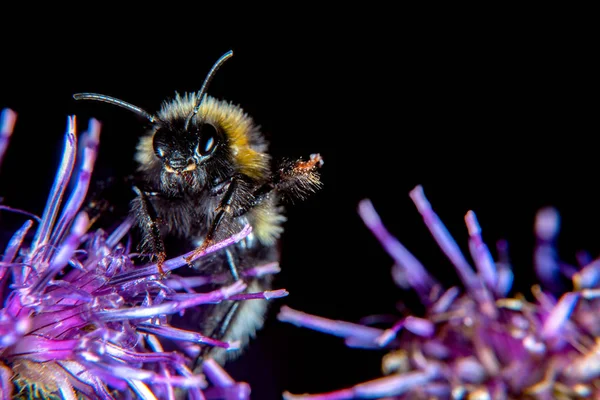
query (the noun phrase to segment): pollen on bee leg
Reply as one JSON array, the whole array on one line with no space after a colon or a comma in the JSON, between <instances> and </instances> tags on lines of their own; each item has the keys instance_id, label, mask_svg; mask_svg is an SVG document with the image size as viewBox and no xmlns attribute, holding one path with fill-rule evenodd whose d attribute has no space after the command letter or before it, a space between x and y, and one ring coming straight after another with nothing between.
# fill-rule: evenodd
<instances>
[{"instance_id":1,"label":"pollen on bee leg","mask_svg":"<svg viewBox=\"0 0 600 400\"><path fill-rule=\"evenodd\" d=\"M205 241L188 256L184 258L185 262L191 265L192 261L206 251L208 247L213 244L213 241L207 238Z\"/></svg>"},{"instance_id":2,"label":"pollen on bee leg","mask_svg":"<svg viewBox=\"0 0 600 400\"><path fill-rule=\"evenodd\" d=\"M322 166L324 162L320 154L316 153L317 154L312 154L310 155L310 159L307 161L303 161L297 160L296 165L295 164L294 169L299 170L305 170L312 169L316 167L320 167Z\"/></svg>"},{"instance_id":3,"label":"pollen on bee leg","mask_svg":"<svg viewBox=\"0 0 600 400\"><path fill-rule=\"evenodd\" d=\"M168 273L169 272L165 273L164 269L163 271L163 266L166 259L166 254L164 251L157 254L157 267L160 279L165 279Z\"/></svg>"}]
</instances>

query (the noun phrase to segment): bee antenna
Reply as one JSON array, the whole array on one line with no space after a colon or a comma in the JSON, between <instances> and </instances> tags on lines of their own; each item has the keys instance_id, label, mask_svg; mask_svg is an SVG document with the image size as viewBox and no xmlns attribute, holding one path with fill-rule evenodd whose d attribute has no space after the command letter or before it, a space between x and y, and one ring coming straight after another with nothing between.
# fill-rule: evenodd
<instances>
[{"instance_id":1,"label":"bee antenna","mask_svg":"<svg viewBox=\"0 0 600 400\"><path fill-rule=\"evenodd\" d=\"M204 100L206 96L206 91L216 72L226 60L233 56L233 51L231 50L221 56L215 63L207 75L201 87L196 96L196 102L193 110L191 114L188 118L186 122L185 129L187 130L188 126L191 121L197 114L201 105Z\"/></svg>"},{"instance_id":2,"label":"bee antenna","mask_svg":"<svg viewBox=\"0 0 600 400\"><path fill-rule=\"evenodd\" d=\"M124 108L137 114L147 119L152 123L159 121L157 117L151 114L139 107L133 105L122 100L108 96L100 94L92 93L78 93L73 95L74 100L90 100L108 103Z\"/></svg>"}]
</instances>

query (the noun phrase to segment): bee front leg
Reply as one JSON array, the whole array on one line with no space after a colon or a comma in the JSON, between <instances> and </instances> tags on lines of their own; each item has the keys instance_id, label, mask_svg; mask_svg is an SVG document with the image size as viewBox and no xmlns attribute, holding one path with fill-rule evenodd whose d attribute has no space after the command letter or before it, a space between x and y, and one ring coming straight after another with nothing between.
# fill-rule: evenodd
<instances>
[{"instance_id":1,"label":"bee front leg","mask_svg":"<svg viewBox=\"0 0 600 400\"><path fill-rule=\"evenodd\" d=\"M238 189L238 177L232 177L226 191L216 210L216 215L201 246L197 249L189 256L185 260L189 263L201 253L205 251L209 246L213 244L216 233L226 217L233 215L233 209L232 204L235 198L235 194ZM230 251L226 250L229 265L233 275L236 280L238 280L239 276L236 269ZM231 268L232 264L235 268Z\"/></svg>"},{"instance_id":2,"label":"bee front leg","mask_svg":"<svg viewBox=\"0 0 600 400\"><path fill-rule=\"evenodd\" d=\"M149 194L134 186L133 189L138 196L132 202L132 210L135 214L136 219L142 235L142 239L139 247L143 253L150 252L157 260L157 266L160 276L164 277L163 265L166 259L166 255L164 243L162 238L157 220L156 212L149 199Z\"/></svg>"}]
</instances>

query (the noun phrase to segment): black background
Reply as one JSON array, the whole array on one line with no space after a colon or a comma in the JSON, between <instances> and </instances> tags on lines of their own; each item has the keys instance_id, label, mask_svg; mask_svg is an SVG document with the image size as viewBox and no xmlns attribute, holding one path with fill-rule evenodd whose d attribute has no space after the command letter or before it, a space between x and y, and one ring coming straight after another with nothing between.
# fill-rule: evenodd
<instances>
[{"instance_id":1,"label":"black background","mask_svg":"<svg viewBox=\"0 0 600 400\"><path fill-rule=\"evenodd\" d=\"M370 197L388 227L432 272L449 284L457 282L451 266L438 249L407 194L418 183L466 253L467 237L463 216L472 208L482 224L484 238L491 246L502 237L510 243L518 290L527 291L531 281L534 212L545 205L556 205L564 218L559 250L566 260L573 261L576 250L587 249L596 257L599 233L597 138L597 67L586 24L565 24L533 14L523 20L479 18L477 22L421 15L416 23L410 15L383 21L383 14L338 26L341 16L313 20L303 15L302 23L285 27L287 20L281 16L278 26L251 23L240 34L224 35L231 23L225 17L208 26L206 16L196 21L184 11L168 25L151 17L115 22L109 19L88 24L85 19L16 26L5 32L0 81L0 107L12 107L19 115L14 138L3 164L0 191L6 204L40 213L54 174L68 114L76 114L81 131L92 116L104 124L95 176L126 173L133 166L132 157L138 136L143 133L139 120L127 111L96 103L76 103L70 96L76 92L97 92L117 97L153 112L173 93L198 90L207 72L217 58L231 48L235 54L217 74L208 93L241 105L262 127L275 157L297 157L320 151L326 162L322 171L324 189L305 202L289 208L278 285L289 289L289 297L274 302L265 328L242 357L227 367L235 378L251 383L254 399L278 398L284 389L295 393L333 390L379 376L381 352L345 348L341 340L278 322L274 316L281 305L336 319L355 321L370 314L395 314L396 301L412 302L411 296L394 285L389 274L391 261L359 219L355 210L360 199ZM258 27L267 28L261 36L253 31Z\"/></svg>"}]
</instances>

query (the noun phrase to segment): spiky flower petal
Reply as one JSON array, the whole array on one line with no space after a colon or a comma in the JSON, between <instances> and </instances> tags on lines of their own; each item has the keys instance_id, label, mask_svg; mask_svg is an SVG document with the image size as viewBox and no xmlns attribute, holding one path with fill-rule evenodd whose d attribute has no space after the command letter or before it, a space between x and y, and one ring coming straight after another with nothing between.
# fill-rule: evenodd
<instances>
[{"instance_id":1,"label":"spiky flower petal","mask_svg":"<svg viewBox=\"0 0 600 400\"><path fill-rule=\"evenodd\" d=\"M80 211L88 188L98 147L100 124L93 119L78 144L73 116L69 121L62 160L41 218L22 211L29 218L5 245L0 262L0 299L4 302L0 314L0 398L24 397L74 399L78 398L105 399L121 398L174 399L179 392L192 399L219 398L235 395L239 399L249 398L248 384L234 382L217 364L208 359L203 365L205 374L195 376L190 368L202 346L218 346L229 350L238 349L238 342L223 342L169 325L169 314L184 313L187 309L228 299L235 300L269 299L286 295L285 289L259 293L244 293L247 285L241 281L210 292L197 292L195 288L222 281L220 276L177 277L173 274L163 280L155 264L134 266L127 235L133 221L129 218L110 233L100 229L91 230L87 215ZM4 110L0 130L0 162L12 131L15 115L11 110ZM247 225L242 231L198 254L198 259L242 239L252 230ZM191 253L165 261L161 271L168 273L188 264L185 260ZM245 273L257 275L278 272L276 264L251 268ZM76 175L73 187L67 198L67 188L75 171ZM178 351L166 351L163 346L167 343ZM0 211L19 211L2 205Z\"/></svg>"},{"instance_id":2,"label":"spiky flower petal","mask_svg":"<svg viewBox=\"0 0 600 400\"><path fill-rule=\"evenodd\" d=\"M328 393L311 395L284 394L285 399L313 399L325 400L362 398L427 399L567 399L600 397L600 264L597 259L577 268L560 261L554 246L560 220L556 210L547 207L538 213L535 226L537 241L533 263L541 284L532 287L533 302L519 294L509 297L513 279L504 242L498 242L496 262L482 238L481 228L473 211L466 213L465 220L469 234L468 242L473 268L424 195L422 187L418 186L410 194L433 237L455 268L463 287L444 288L403 245L387 231L369 200L361 201L358 213L395 262L393 275L401 286L414 289L427 310L421 316L405 315L386 330L317 317L284 307L279 314L280 320L343 337L347 345L390 350L382 362L385 377ZM572 291L562 292L558 282L566 276L572 280Z\"/></svg>"}]
</instances>

